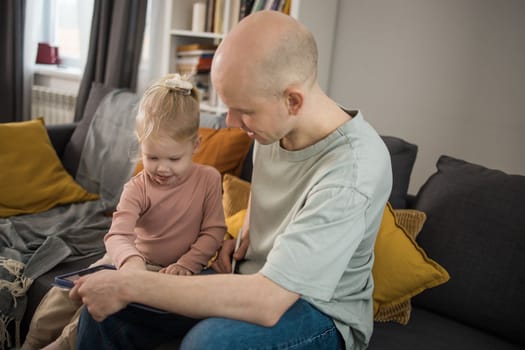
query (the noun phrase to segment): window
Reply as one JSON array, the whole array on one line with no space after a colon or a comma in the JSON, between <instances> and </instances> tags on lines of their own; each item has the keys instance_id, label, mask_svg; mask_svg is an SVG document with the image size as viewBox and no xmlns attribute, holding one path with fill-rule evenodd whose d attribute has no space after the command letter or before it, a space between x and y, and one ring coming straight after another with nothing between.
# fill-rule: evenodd
<instances>
[{"instance_id":1,"label":"window","mask_svg":"<svg viewBox=\"0 0 525 350\"><path fill-rule=\"evenodd\" d=\"M42 17L40 23L40 30L37 38L38 42L45 42L58 47L60 61L60 65L83 69L88 50L90 30L93 8L93 0L42 0Z\"/></svg>"}]
</instances>

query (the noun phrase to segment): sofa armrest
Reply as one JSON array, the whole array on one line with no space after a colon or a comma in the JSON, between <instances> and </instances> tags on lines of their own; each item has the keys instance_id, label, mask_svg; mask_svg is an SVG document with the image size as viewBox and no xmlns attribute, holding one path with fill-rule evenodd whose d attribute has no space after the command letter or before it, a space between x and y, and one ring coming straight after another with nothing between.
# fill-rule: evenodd
<instances>
[{"instance_id":1,"label":"sofa armrest","mask_svg":"<svg viewBox=\"0 0 525 350\"><path fill-rule=\"evenodd\" d=\"M59 158L62 158L66 146L70 139L77 124L75 123L67 123L67 124L45 125L52 144Z\"/></svg>"}]
</instances>

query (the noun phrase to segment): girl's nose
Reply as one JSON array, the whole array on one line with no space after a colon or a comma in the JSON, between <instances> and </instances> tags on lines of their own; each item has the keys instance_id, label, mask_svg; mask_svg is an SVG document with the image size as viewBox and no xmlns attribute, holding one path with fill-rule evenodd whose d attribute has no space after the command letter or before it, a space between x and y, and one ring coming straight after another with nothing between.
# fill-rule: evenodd
<instances>
[{"instance_id":1,"label":"girl's nose","mask_svg":"<svg viewBox=\"0 0 525 350\"><path fill-rule=\"evenodd\" d=\"M170 169L169 168L164 162L159 162L158 166L157 167L157 172L164 172Z\"/></svg>"}]
</instances>

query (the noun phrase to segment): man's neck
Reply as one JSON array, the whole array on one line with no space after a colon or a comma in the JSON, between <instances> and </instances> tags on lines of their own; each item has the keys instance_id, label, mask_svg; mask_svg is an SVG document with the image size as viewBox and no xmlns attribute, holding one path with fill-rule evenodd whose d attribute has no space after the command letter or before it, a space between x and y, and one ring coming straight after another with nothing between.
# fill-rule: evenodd
<instances>
[{"instance_id":1,"label":"man's neck","mask_svg":"<svg viewBox=\"0 0 525 350\"><path fill-rule=\"evenodd\" d=\"M311 99L304 107L304 111L298 116L297 127L280 141L281 147L287 150L293 151L303 149L316 143L325 138L335 130L352 118L333 101L323 93Z\"/></svg>"}]
</instances>

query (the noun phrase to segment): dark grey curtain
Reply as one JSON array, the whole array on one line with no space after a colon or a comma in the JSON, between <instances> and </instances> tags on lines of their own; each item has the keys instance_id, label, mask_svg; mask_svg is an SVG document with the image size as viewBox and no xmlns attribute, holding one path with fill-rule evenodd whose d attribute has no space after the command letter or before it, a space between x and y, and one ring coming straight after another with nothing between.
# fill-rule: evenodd
<instances>
[{"instance_id":1,"label":"dark grey curtain","mask_svg":"<svg viewBox=\"0 0 525 350\"><path fill-rule=\"evenodd\" d=\"M26 0L0 0L0 103L0 122L24 121L23 108L23 45L25 12Z\"/></svg>"},{"instance_id":2,"label":"dark grey curtain","mask_svg":"<svg viewBox=\"0 0 525 350\"><path fill-rule=\"evenodd\" d=\"M78 94L75 115L75 122L83 118L86 104L93 83L98 83L107 88L127 88L135 92L137 82L138 66L140 61L147 9L147 0L95 0L88 55L84 72Z\"/></svg>"}]
</instances>

